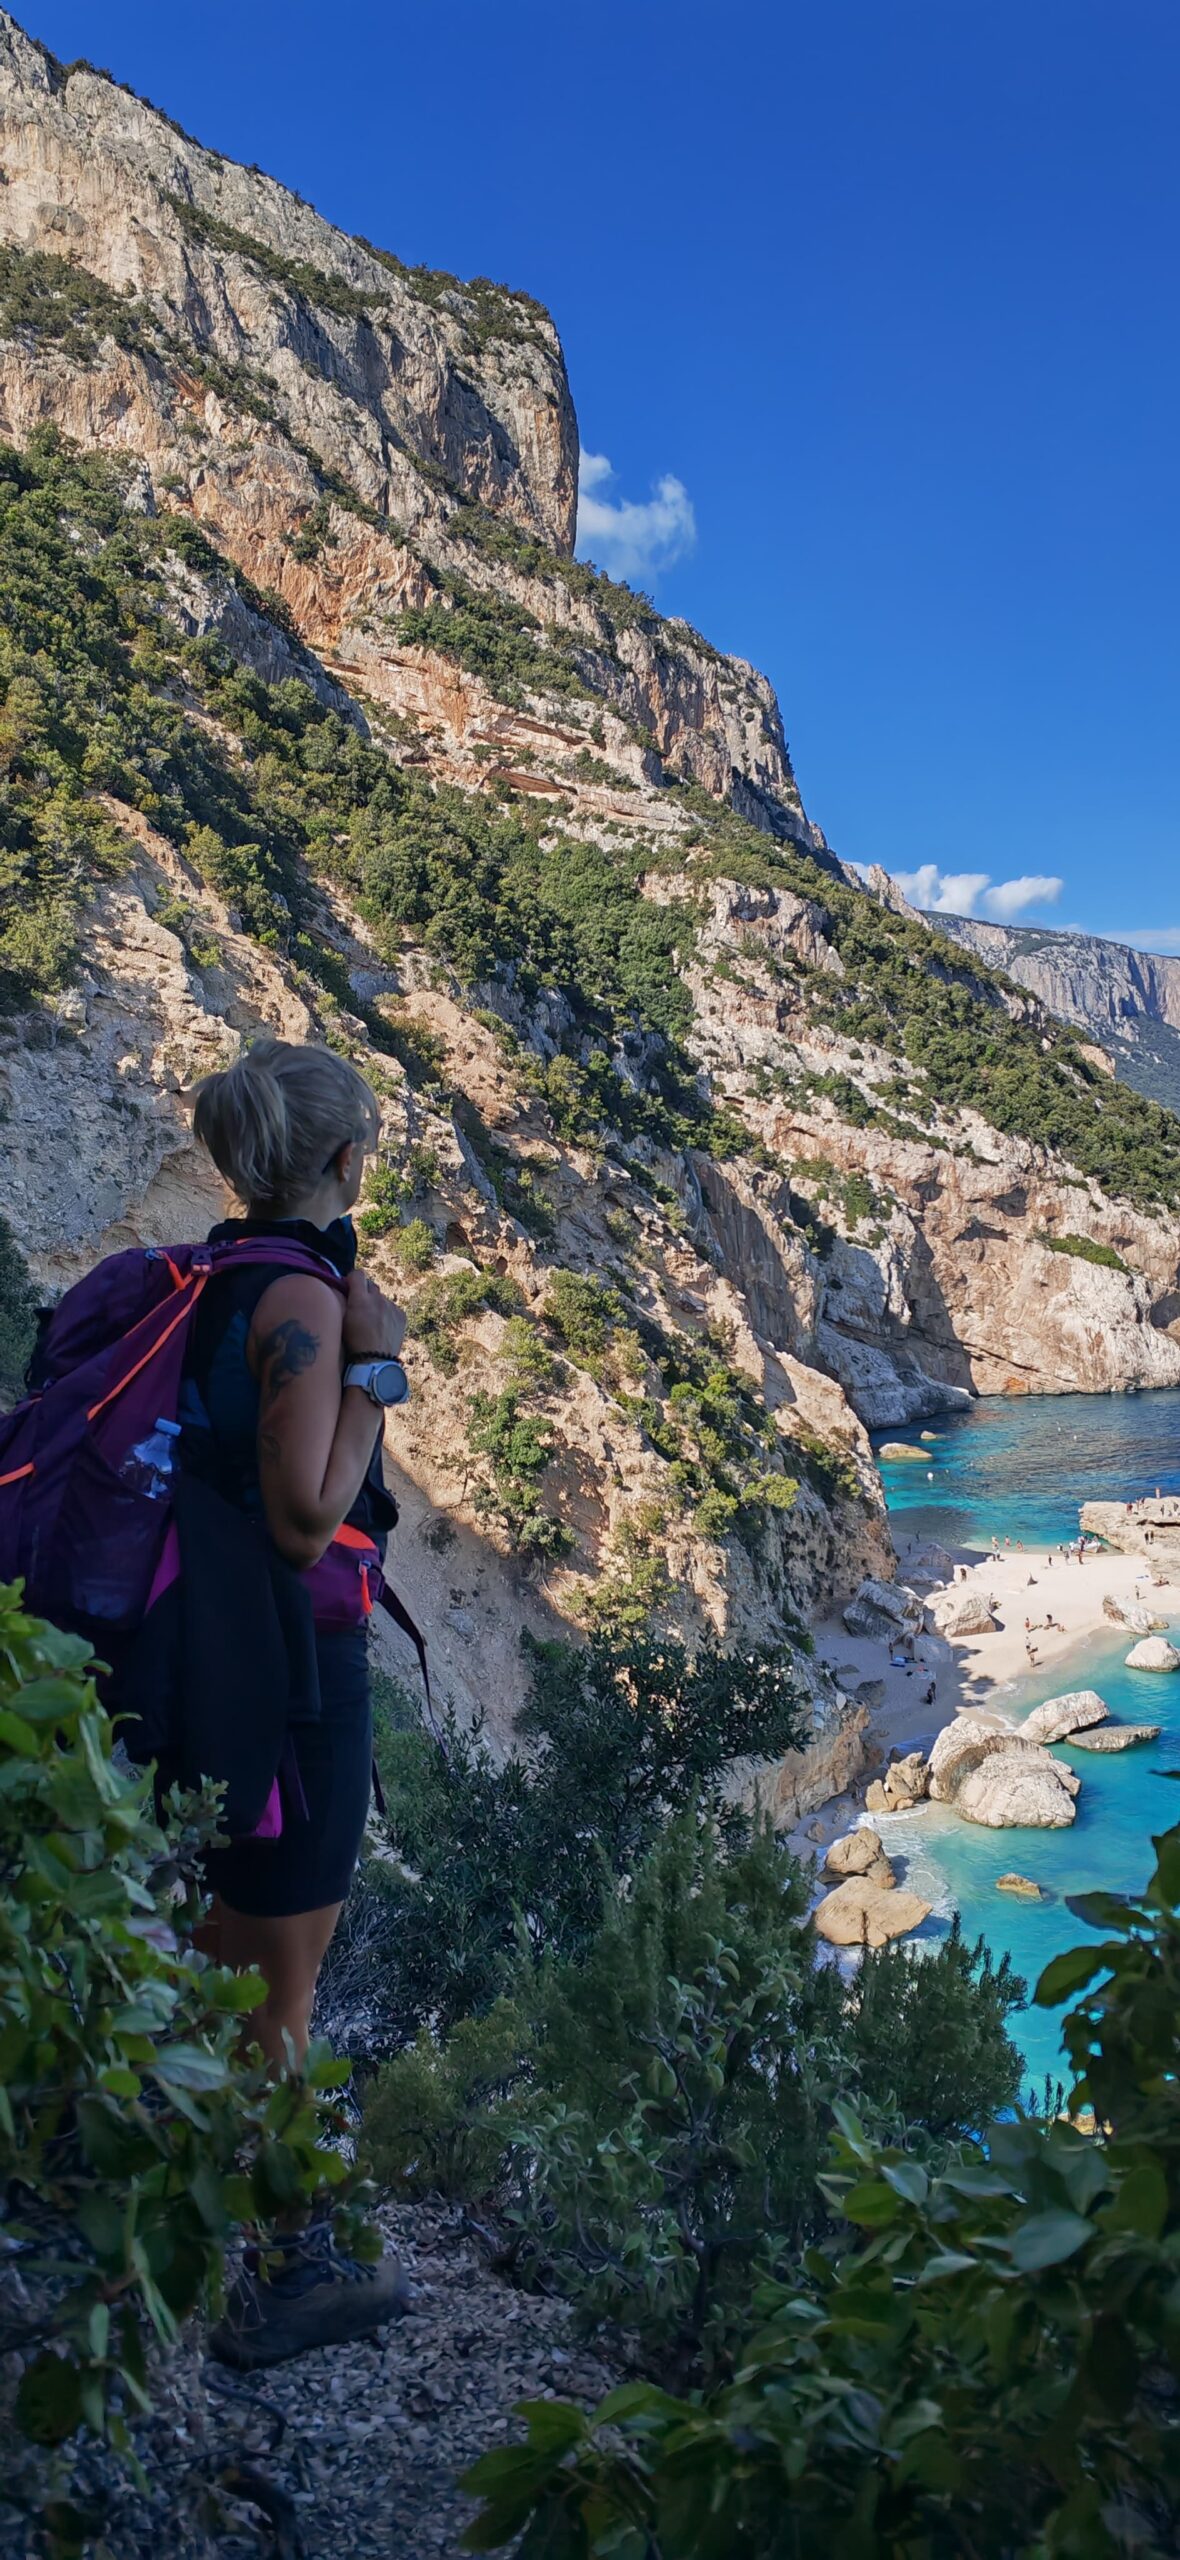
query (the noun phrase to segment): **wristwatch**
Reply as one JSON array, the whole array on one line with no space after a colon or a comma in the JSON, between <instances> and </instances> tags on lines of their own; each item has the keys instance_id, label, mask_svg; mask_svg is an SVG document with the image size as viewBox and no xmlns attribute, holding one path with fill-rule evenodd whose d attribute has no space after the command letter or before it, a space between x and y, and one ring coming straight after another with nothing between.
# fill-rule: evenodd
<instances>
[{"instance_id":1,"label":"wristwatch","mask_svg":"<svg viewBox=\"0 0 1180 2560\"><path fill-rule=\"evenodd\" d=\"M395 1358L387 1357L355 1361L345 1367L342 1385L361 1387L374 1405L383 1408L395 1406L409 1400L410 1384L402 1363Z\"/></svg>"}]
</instances>

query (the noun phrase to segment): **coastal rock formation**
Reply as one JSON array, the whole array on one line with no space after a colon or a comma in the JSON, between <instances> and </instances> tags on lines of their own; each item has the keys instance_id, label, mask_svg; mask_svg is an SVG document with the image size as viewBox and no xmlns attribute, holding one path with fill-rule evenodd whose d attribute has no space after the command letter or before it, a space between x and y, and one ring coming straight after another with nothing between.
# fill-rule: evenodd
<instances>
[{"instance_id":1,"label":"coastal rock formation","mask_svg":"<svg viewBox=\"0 0 1180 2560\"><path fill-rule=\"evenodd\" d=\"M935 1626L940 1634L949 1640L996 1632L998 1623L985 1597L975 1592L956 1592L952 1590L934 1604L933 1613Z\"/></svg>"},{"instance_id":2,"label":"coastal rock formation","mask_svg":"<svg viewBox=\"0 0 1180 2560\"><path fill-rule=\"evenodd\" d=\"M814 1914L817 1933L831 1944L842 1947L880 1947L891 1940L911 1935L929 1916L932 1906L902 1887L885 1888L866 1877L849 1877L824 1897Z\"/></svg>"},{"instance_id":3,"label":"coastal rock formation","mask_svg":"<svg viewBox=\"0 0 1180 2560\"><path fill-rule=\"evenodd\" d=\"M989 1755L962 1778L953 1798L955 1809L963 1819L985 1827L1064 1827L1074 1822L1079 1781L1047 1754L1009 1751Z\"/></svg>"},{"instance_id":4,"label":"coastal rock formation","mask_svg":"<svg viewBox=\"0 0 1180 2560\"><path fill-rule=\"evenodd\" d=\"M1132 1506L1121 1502L1087 1501L1080 1507L1079 1520L1082 1533L1122 1553L1143 1555L1159 1570L1180 1567L1180 1497L1164 1496L1141 1501Z\"/></svg>"},{"instance_id":5,"label":"coastal rock formation","mask_svg":"<svg viewBox=\"0 0 1180 2560\"><path fill-rule=\"evenodd\" d=\"M1180 1653L1164 1636L1155 1635L1142 1638L1131 1650L1125 1658L1126 1667L1141 1671L1155 1673L1169 1673L1180 1670Z\"/></svg>"},{"instance_id":6,"label":"coastal rock formation","mask_svg":"<svg viewBox=\"0 0 1180 2560\"><path fill-rule=\"evenodd\" d=\"M927 1763L920 1751L915 1751L891 1761L882 1778L871 1781L866 1792L866 1809L872 1812L906 1812L924 1800L929 1789L929 1772Z\"/></svg>"},{"instance_id":7,"label":"coastal rock formation","mask_svg":"<svg viewBox=\"0 0 1180 2560\"><path fill-rule=\"evenodd\" d=\"M1092 1689L1062 1695L1043 1702L1030 1712L1020 1729L1023 1738L1050 1745L1104 1721L1109 1713L1105 1703Z\"/></svg>"},{"instance_id":8,"label":"coastal rock formation","mask_svg":"<svg viewBox=\"0 0 1180 2560\"><path fill-rule=\"evenodd\" d=\"M743 1759L732 1763L726 1788L727 1799L768 1816L777 1830L793 1829L810 1813L853 1786L865 1769L869 1717L867 1709L828 1684L818 1685L811 1701L811 1727L808 1742L774 1761Z\"/></svg>"},{"instance_id":9,"label":"coastal rock formation","mask_svg":"<svg viewBox=\"0 0 1180 2560\"><path fill-rule=\"evenodd\" d=\"M1095 1752L1115 1752L1124 1750L1159 1738L1161 1727L1153 1724L1109 1723L1096 1730L1077 1734L1073 1738L1073 1748Z\"/></svg>"},{"instance_id":10,"label":"coastal rock formation","mask_svg":"<svg viewBox=\"0 0 1180 2560\"><path fill-rule=\"evenodd\" d=\"M843 1612L844 1624L850 1634L887 1640L896 1635L920 1632L923 1622L922 1605L904 1586L889 1583L867 1576Z\"/></svg>"},{"instance_id":11,"label":"coastal rock formation","mask_svg":"<svg viewBox=\"0 0 1180 2560\"><path fill-rule=\"evenodd\" d=\"M887 1442L881 1444L878 1453L880 1458L892 1461L903 1461L916 1460L924 1463L927 1453L923 1447L903 1442Z\"/></svg>"},{"instance_id":12,"label":"coastal rock formation","mask_svg":"<svg viewBox=\"0 0 1180 2560\"><path fill-rule=\"evenodd\" d=\"M932 1800L948 1803L966 1819L989 1827L1063 1827L1073 1821L1080 1782L1063 1764L1056 1762L1042 1745L1028 1740L1016 1728L991 1725L974 1716L959 1716L938 1735L929 1758L929 1792Z\"/></svg>"},{"instance_id":13,"label":"coastal rock formation","mask_svg":"<svg viewBox=\"0 0 1180 2560\"><path fill-rule=\"evenodd\" d=\"M883 1848L879 1834L867 1826L861 1826L831 1844L824 1861L824 1873L839 1879L863 1877L885 1890L893 1889L896 1884L895 1871Z\"/></svg>"},{"instance_id":14,"label":"coastal rock formation","mask_svg":"<svg viewBox=\"0 0 1180 2560\"><path fill-rule=\"evenodd\" d=\"M1145 1606L1123 1600L1114 1594L1106 1594L1102 1603L1104 1615L1115 1624L1124 1626L1139 1636L1166 1632L1168 1620L1152 1614Z\"/></svg>"},{"instance_id":15,"label":"coastal rock formation","mask_svg":"<svg viewBox=\"0 0 1180 2560\"><path fill-rule=\"evenodd\" d=\"M930 1541L914 1552L905 1556L905 1572L907 1581L911 1586L934 1590L953 1583L955 1560L949 1550L936 1541Z\"/></svg>"},{"instance_id":16,"label":"coastal rock formation","mask_svg":"<svg viewBox=\"0 0 1180 2560\"><path fill-rule=\"evenodd\" d=\"M1013 1870L996 1878L996 1890L1029 1900L1042 1900L1042 1888L1033 1880Z\"/></svg>"}]
</instances>

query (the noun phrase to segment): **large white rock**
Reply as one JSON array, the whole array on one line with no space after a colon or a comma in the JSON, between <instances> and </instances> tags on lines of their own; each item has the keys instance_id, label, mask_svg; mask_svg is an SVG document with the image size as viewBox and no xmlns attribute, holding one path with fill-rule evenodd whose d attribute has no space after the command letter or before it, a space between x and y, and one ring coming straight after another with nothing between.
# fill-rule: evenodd
<instances>
[{"instance_id":1,"label":"large white rock","mask_svg":"<svg viewBox=\"0 0 1180 2560\"><path fill-rule=\"evenodd\" d=\"M929 1916L931 1906L912 1893L903 1889L884 1890L866 1877L850 1877L825 1896L814 1915L818 1934L834 1945L879 1947L890 1940L910 1934Z\"/></svg>"},{"instance_id":2,"label":"large white rock","mask_svg":"<svg viewBox=\"0 0 1180 2560\"><path fill-rule=\"evenodd\" d=\"M952 1805L964 1818L991 1827L1017 1826L1062 1827L1074 1820L1074 1800L1081 1784L1073 1772L1056 1762L1041 1744L1026 1739L1022 1730L988 1725L978 1717L960 1716L938 1735L929 1762L929 1790L932 1798Z\"/></svg>"},{"instance_id":3,"label":"large white rock","mask_svg":"<svg viewBox=\"0 0 1180 2560\"><path fill-rule=\"evenodd\" d=\"M923 1619L922 1605L904 1586L889 1584L868 1576L843 1611L844 1625L851 1634L888 1639L902 1632L914 1633L920 1630Z\"/></svg>"},{"instance_id":4,"label":"large white rock","mask_svg":"<svg viewBox=\"0 0 1180 2560\"><path fill-rule=\"evenodd\" d=\"M1067 1827L1075 1818L1079 1780L1043 1750L1003 1751L991 1755L965 1775L954 1798L955 1809L962 1819L987 1827Z\"/></svg>"},{"instance_id":5,"label":"large white rock","mask_svg":"<svg viewBox=\"0 0 1180 2560\"><path fill-rule=\"evenodd\" d=\"M985 1597L978 1593L952 1590L934 1604L933 1612L935 1625L939 1633L950 1640L996 1631L997 1623Z\"/></svg>"},{"instance_id":6,"label":"large white rock","mask_svg":"<svg viewBox=\"0 0 1180 2560\"><path fill-rule=\"evenodd\" d=\"M879 1457L891 1461L911 1460L925 1462L927 1452L921 1446L899 1441L891 1441L881 1444L878 1453Z\"/></svg>"},{"instance_id":7,"label":"large white rock","mask_svg":"<svg viewBox=\"0 0 1180 2560\"><path fill-rule=\"evenodd\" d=\"M1143 1605L1130 1601L1124 1601L1112 1594L1106 1594L1102 1603L1104 1615L1116 1624L1123 1625L1130 1631L1138 1635L1166 1632L1167 1620L1153 1614Z\"/></svg>"},{"instance_id":8,"label":"large white rock","mask_svg":"<svg viewBox=\"0 0 1180 2560\"><path fill-rule=\"evenodd\" d=\"M889 1764L882 1779L871 1781L866 1793L866 1808L873 1812L890 1812L907 1811L926 1797L928 1790L928 1768L922 1753L915 1751Z\"/></svg>"},{"instance_id":9,"label":"large white rock","mask_svg":"<svg viewBox=\"0 0 1180 2560\"><path fill-rule=\"evenodd\" d=\"M824 1862L825 1873L838 1879L866 1877L884 1890L891 1890L896 1884L895 1872L883 1848L879 1834L869 1826L862 1826L831 1843Z\"/></svg>"},{"instance_id":10,"label":"large white rock","mask_svg":"<svg viewBox=\"0 0 1180 2560\"><path fill-rule=\"evenodd\" d=\"M916 1552L905 1557L905 1571L907 1580L911 1585L925 1589L946 1585L953 1585L955 1559L949 1550L934 1540L925 1544Z\"/></svg>"},{"instance_id":11,"label":"large white rock","mask_svg":"<svg viewBox=\"0 0 1180 2560\"><path fill-rule=\"evenodd\" d=\"M1126 1667L1154 1673L1173 1672L1180 1669L1180 1652L1162 1635L1149 1635L1134 1646L1125 1658Z\"/></svg>"},{"instance_id":12,"label":"large white rock","mask_svg":"<svg viewBox=\"0 0 1180 2560\"><path fill-rule=\"evenodd\" d=\"M1022 1736L1040 1743L1050 1744L1103 1722L1109 1713L1106 1704L1096 1692L1090 1689L1064 1694L1046 1701L1033 1709L1020 1729Z\"/></svg>"},{"instance_id":13,"label":"large white rock","mask_svg":"<svg viewBox=\"0 0 1180 2560\"><path fill-rule=\"evenodd\" d=\"M1147 1723L1135 1724L1121 1724L1109 1723L1092 1732L1078 1733L1073 1737L1073 1747L1094 1752L1116 1752L1159 1738L1161 1726Z\"/></svg>"}]
</instances>

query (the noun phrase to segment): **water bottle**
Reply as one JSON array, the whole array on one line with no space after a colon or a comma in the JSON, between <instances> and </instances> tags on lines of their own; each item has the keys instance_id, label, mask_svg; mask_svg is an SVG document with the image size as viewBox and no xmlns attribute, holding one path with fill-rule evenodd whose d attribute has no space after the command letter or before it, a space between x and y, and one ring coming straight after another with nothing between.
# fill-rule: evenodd
<instances>
[{"instance_id":1,"label":"water bottle","mask_svg":"<svg viewBox=\"0 0 1180 2560\"><path fill-rule=\"evenodd\" d=\"M168 1498L174 1473L175 1447L181 1428L178 1422L158 1417L153 1431L129 1451L119 1470L120 1480L133 1490L149 1499L158 1501Z\"/></svg>"}]
</instances>

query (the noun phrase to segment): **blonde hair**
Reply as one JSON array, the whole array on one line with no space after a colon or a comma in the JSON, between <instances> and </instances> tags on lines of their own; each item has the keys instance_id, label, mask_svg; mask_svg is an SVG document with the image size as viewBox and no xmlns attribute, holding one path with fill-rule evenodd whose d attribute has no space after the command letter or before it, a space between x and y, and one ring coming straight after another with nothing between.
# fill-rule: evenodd
<instances>
[{"instance_id":1,"label":"blonde hair","mask_svg":"<svg viewBox=\"0 0 1180 2560\"><path fill-rule=\"evenodd\" d=\"M369 1148L375 1145L380 1125L379 1107L371 1089L354 1065L326 1047L294 1045L269 1035L258 1038L229 1069L206 1076L197 1088L193 1130L235 1192L249 1206L274 1209L297 1201L316 1188L340 1148L351 1141Z\"/></svg>"}]
</instances>

